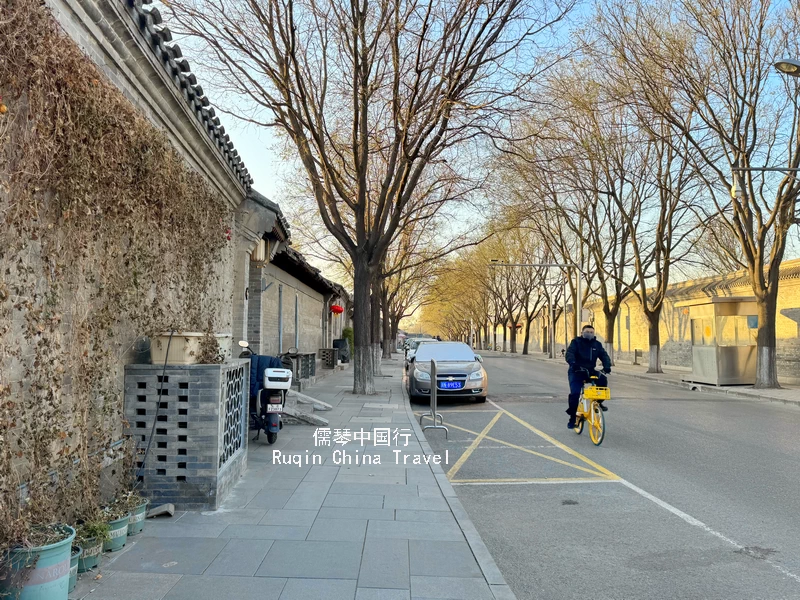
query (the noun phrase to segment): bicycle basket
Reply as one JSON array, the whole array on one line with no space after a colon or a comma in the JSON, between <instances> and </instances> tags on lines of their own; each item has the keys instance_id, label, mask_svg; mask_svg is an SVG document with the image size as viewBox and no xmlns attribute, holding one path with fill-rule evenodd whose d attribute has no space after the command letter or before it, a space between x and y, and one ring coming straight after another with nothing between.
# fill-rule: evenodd
<instances>
[{"instance_id":1,"label":"bicycle basket","mask_svg":"<svg viewBox=\"0 0 800 600\"><path fill-rule=\"evenodd\" d=\"M589 386L584 387L584 396L591 400L608 400L611 398L610 391L609 387Z\"/></svg>"}]
</instances>

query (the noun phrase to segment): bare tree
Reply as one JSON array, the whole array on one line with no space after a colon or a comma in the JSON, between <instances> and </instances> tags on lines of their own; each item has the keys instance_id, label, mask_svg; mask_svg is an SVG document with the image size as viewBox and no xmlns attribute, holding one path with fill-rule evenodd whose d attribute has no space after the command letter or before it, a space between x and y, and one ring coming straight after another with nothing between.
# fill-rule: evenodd
<instances>
[{"instance_id":1,"label":"bare tree","mask_svg":"<svg viewBox=\"0 0 800 600\"><path fill-rule=\"evenodd\" d=\"M800 87L795 79L773 77L772 63L783 55L797 56L800 49L800 11L795 3L776 3L759 0L666 0L662 2L633 1L624 3L613 0L604 5L596 28L604 50L614 59L607 63L618 79L626 79L633 91L630 99L656 114L686 141L677 147L692 150L696 172L704 178L710 198L706 215L720 219L738 240L758 307L756 388L778 387L775 326L779 273L791 224L795 224L800 181L794 174L776 175L757 170L764 166L796 169L800 164ZM736 172L741 174L737 195L729 196Z\"/></svg>"},{"instance_id":2,"label":"bare tree","mask_svg":"<svg viewBox=\"0 0 800 600\"><path fill-rule=\"evenodd\" d=\"M279 0L169 0L167 6L186 34L199 38L211 51L216 69L231 92L246 100L247 108L233 111L239 117L259 125L279 128L296 149L324 224L351 259L354 273L354 393L374 393L370 346L370 289L417 185L431 165L459 159L455 148L481 135L496 133L505 114L539 69L534 53L536 37L562 18L569 7L531 0L435 0L423 3L413 0L353 0L342 2Z\"/></svg>"}]
</instances>

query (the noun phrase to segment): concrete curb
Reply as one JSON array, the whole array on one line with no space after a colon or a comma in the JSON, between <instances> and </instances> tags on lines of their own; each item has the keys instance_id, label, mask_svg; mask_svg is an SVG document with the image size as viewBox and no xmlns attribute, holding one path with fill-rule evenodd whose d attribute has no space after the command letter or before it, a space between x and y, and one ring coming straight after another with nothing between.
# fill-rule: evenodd
<instances>
[{"instance_id":1,"label":"concrete curb","mask_svg":"<svg viewBox=\"0 0 800 600\"><path fill-rule=\"evenodd\" d=\"M435 464L429 464L439 487L467 542L493 595L496 600L517 600L516 596L508 585L477 530L457 496L441 465ZM434 454L413 412L405 387L401 386L404 405L415 433L425 454Z\"/></svg>"},{"instance_id":2,"label":"concrete curb","mask_svg":"<svg viewBox=\"0 0 800 600\"><path fill-rule=\"evenodd\" d=\"M615 367L614 374L630 378L637 378L641 380L650 381L676 387L681 387L690 391L707 392L728 395L740 399L756 402L771 402L800 407L800 399L796 400L790 399L778 398L756 394L749 394L733 389L726 389L715 386L704 384L680 381L650 376L646 376L643 378L641 374L626 372ZM530 360L546 363L550 363L551 359L540 358L535 356L488 351L493 353L487 356L508 356L514 358Z\"/></svg>"}]
</instances>

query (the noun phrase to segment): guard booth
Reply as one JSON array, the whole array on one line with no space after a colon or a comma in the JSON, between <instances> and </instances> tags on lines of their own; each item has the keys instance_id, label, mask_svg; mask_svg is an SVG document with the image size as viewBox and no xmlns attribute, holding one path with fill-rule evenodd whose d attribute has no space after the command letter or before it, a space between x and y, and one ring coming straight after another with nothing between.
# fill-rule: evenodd
<instances>
[{"instance_id":1,"label":"guard booth","mask_svg":"<svg viewBox=\"0 0 800 600\"><path fill-rule=\"evenodd\" d=\"M692 357L692 373L683 377L683 381L718 385L751 385L755 383L756 369L756 338L758 323L756 302L754 297L715 297L675 304L688 310L691 329Z\"/></svg>"}]
</instances>

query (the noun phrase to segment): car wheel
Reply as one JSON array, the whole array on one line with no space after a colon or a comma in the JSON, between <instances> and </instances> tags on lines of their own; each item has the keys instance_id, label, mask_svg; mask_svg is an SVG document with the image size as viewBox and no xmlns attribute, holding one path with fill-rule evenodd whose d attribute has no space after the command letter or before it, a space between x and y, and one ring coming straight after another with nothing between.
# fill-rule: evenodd
<instances>
[{"instance_id":1,"label":"car wheel","mask_svg":"<svg viewBox=\"0 0 800 600\"><path fill-rule=\"evenodd\" d=\"M485 396L478 396L480 397L476 397L476 402L479 403L485 403L487 399L487 397Z\"/></svg>"},{"instance_id":2,"label":"car wheel","mask_svg":"<svg viewBox=\"0 0 800 600\"><path fill-rule=\"evenodd\" d=\"M409 397L410 403L415 404L422 404L424 399L420 396L419 395L409 394Z\"/></svg>"}]
</instances>

